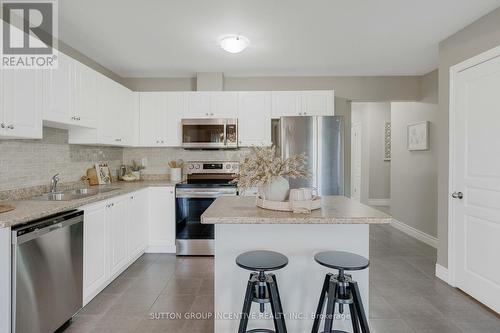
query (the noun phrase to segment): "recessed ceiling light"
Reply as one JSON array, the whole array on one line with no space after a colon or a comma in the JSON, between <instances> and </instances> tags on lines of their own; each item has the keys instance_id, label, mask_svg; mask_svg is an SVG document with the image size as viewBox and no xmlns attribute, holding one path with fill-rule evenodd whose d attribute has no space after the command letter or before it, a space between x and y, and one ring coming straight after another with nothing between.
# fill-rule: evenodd
<instances>
[{"instance_id":1,"label":"recessed ceiling light","mask_svg":"<svg viewBox=\"0 0 500 333\"><path fill-rule=\"evenodd\" d=\"M237 53L241 52L248 47L249 43L250 43L249 39L243 36L239 35L227 35L220 38L219 42L222 49L230 53Z\"/></svg>"}]
</instances>

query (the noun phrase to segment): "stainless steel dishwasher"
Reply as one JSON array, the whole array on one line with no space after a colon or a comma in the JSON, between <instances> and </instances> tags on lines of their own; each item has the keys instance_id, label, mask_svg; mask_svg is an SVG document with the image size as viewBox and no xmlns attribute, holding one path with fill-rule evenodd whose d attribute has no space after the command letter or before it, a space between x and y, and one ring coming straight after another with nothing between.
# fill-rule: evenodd
<instances>
[{"instance_id":1,"label":"stainless steel dishwasher","mask_svg":"<svg viewBox=\"0 0 500 333\"><path fill-rule=\"evenodd\" d=\"M83 211L74 210L46 218L34 221L28 224L12 230L12 332L17 333L52 333L68 321L82 306L83 290Z\"/></svg>"}]
</instances>

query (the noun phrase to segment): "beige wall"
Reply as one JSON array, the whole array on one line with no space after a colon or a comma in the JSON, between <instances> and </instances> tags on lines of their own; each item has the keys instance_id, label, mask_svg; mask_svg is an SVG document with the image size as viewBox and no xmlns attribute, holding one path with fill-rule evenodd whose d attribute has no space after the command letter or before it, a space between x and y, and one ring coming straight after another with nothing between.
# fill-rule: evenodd
<instances>
[{"instance_id":1,"label":"beige wall","mask_svg":"<svg viewBox=\"0 0 500 333\"><path fill-rule=\"evenodd\" d=\"M450 67L495 47L500 45L500 8L499 8L487 15L440 43L439 50L439 122L438 134L439 136L438 189L438 236L439 240L438 255L438 263L444 267L448 267L448 205L449 147L449 142L448 138L449 134L449 71Z\"/></svg>"}]
</instances>

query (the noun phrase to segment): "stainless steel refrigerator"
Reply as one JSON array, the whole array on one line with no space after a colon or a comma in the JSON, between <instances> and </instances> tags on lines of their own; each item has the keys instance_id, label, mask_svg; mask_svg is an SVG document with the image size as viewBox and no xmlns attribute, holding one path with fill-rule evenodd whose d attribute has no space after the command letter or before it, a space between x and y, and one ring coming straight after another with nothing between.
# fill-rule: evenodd
<instances>
[{"instance_id":1,"label":"stainless steel refrigerator","mask_svg":"<svg viewBox=\"0 0 500 333\"><path fill-rule=\"evenodd\" d=\"M273 143L284 159L296 154L306 153L308 160L308 167L312 174L312 179L308 180L298 179L290 179L290 188L311 187L316 188L319 195L344 195L344 144L343 117L339 116L310 116L306 117L283 117L278 120L273 121Z\"/></svg>"}]
</instances>

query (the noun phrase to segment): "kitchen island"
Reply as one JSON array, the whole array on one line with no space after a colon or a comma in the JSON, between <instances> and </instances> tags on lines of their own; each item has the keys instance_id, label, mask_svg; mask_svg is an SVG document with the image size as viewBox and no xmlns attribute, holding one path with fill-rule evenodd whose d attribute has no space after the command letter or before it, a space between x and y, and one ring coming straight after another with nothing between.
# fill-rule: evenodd
<instances>
[{"instance_id":1,"label":"kitchen island","mask_svg":"<svg viewBox=\"0 0 500 333\"><path fill-rule=\"evenodd\" d=\"M343 196L328 196L322 198L322 208L307 214L296 214L266 210L256 207L254 197L220 197L202 215L201 222L207 224L215 224L215 293L214 297L215 333L233 333L238 331L239 317L242 308L249 272L238 267L235 263L235 258L243 252L253 250L270 250L280 252L288 257L289 263L286 267L275 272L287 321L287 328L289 333L301 333L310 331L312 326L312 316L315 311L325 274L333 271L314 262L314 253L327 250L336 250L352 252L369 258L369 224L383 224L391 222L390 216ZM368 303L369 269L352 273L353 279L359 283L365 309L369 312ZM261 328L273 328L272 320L264 319L256 319L249 319L248 329ZM348 329L350 320L341 320L338 329ZM258 308L255 303L252 307L252 314L258 314ZM265 313L270 313L269 304Z\"/></svg>"}]
</instances>

